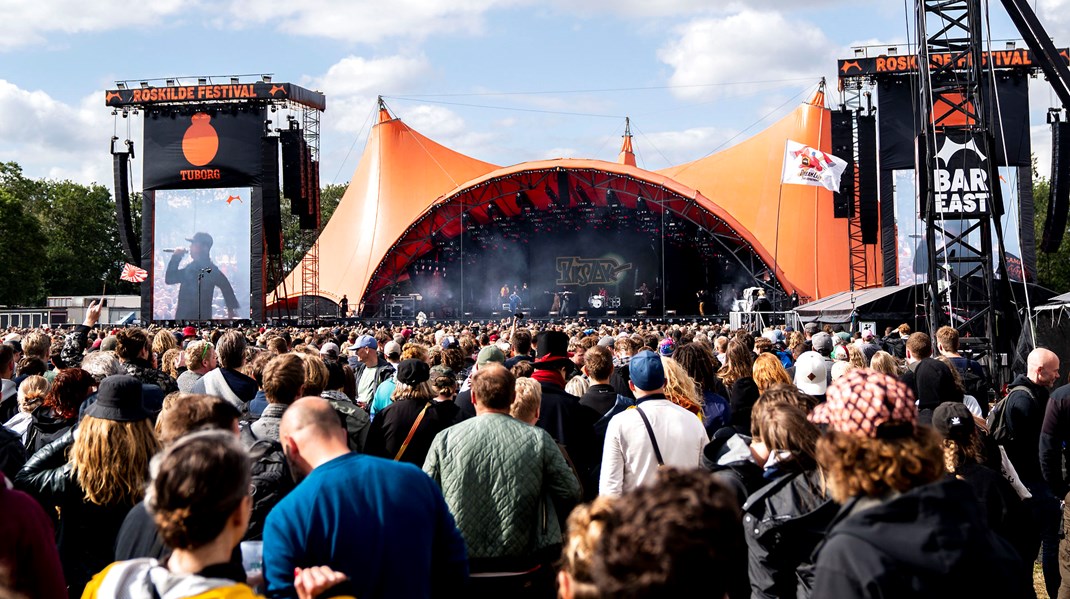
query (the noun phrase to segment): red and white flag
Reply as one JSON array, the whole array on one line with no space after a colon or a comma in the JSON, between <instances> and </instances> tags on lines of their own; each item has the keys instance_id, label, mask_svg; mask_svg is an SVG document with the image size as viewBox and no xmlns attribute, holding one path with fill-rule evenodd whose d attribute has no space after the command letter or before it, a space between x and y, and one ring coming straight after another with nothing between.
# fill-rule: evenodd
<instances>
[{"instance_id":1,"label":"red and white flag","mask_svg":"<svg viewBox=\"0 0 1070 599\"><path fill-rule=\"evenodd\" d=\"M120 280L136 283L144 282L147 278L148 272L145 270L129 263L125 263L120 276Z\"/></svg>"},{"instance_id":2,"label":"red and white flag","mask_svg":"<svg viewBox=\"0 0 1070 599\"><path fill-rule=\"evenodd\" d=\"M847 162L830 154L800 143L788 140L786 146L782 177L782 184L797 184L823 187L831 191L839 191L840 185L840 178L847 166Z\"/></svg>"}]
</instances>

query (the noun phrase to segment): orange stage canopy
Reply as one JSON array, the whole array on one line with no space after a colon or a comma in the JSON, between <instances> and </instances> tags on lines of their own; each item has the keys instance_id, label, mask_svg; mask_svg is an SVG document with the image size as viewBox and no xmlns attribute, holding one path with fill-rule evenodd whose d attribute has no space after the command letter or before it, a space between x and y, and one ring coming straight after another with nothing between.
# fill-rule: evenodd
<instances>
[{"instance_id":1,"label":"orange stage canopy","mask_svg":"<svg viewBox=\"0 0 1070 599\"><path fill-rule=\"evenodd\" d=\"M430 140L381 109L379 123L373 128L356 171L336 211L319 238L319 295L337 302L345 293L354 305L379 289L374 282L384 269L398 271L430 247L411 242L415 232L426 234L458 223L435 215L450 213L450 204L479 185L531 172L558 169L597 171L654 186L690 201L734 231L766 265L773 266L783 289L814 300L850 288L848 220L833 218L832 193L822 188L780 184L786 141L790 139L828 152L831 145L830 112L816 101L803 104L764 131L735 146L689 163L652 172L635 166L631 135L626 135L618 162L560 159L523 163L503 168L461 154ZM297 266L269 302L301 296L301 266ZM504 210L510 217L518 211Z\"/></svg>"}]
</instances>

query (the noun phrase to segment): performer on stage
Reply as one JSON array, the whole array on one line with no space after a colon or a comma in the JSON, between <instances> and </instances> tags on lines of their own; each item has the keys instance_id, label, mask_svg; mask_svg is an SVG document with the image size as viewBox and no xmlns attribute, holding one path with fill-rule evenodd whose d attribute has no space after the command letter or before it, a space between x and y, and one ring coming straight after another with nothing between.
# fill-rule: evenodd
<instances>
[{"instance_id":1,"label":"performer on stage","mask_svg":"<svg viewBox=\"0 0 1070 599\"><path fill-rule=\"evenodd\" d=\"M560 314L563 316L567 316L570 311L571 298L572 292L568 290L561 292L561 305Z\"/></svg>"},{"instance_id":2,"label":"performer on stage","mask_svg":"<svg viewBox=\"0 0 1070 599\"><path fill-rule=\"evenodd\" d=\"M518 310L522 304L522 301L517 288L514 285L514 289L512 293L509 297L509 306L510 312L515 314Z\"/></svg>"},{"instance_id":3,"label":"performer on stage","mask_svg":"<svg viewBox=\"0 0 1070 599\"><path fill-rule=\"evenodd\" d=\"M550 310L552 312L556 312L560 313L562 303L561 300L561 293L554 293L552 303Z\"/></svg>"},{"instance_id":4,"label":"performer on stage","mask_svg":"<svg viewBox=\"0 0 1070 599\"><path fill-rule=\"evenodd\" d=\"M652 293L648 286L647 286L646 282L643 282L640 287L638 291L642 298L642 307L650 307L652 302Z\"/></svg>"},{"instance_id":5,"label":"performer on stage","mask_svg":"<svg viewBox=\"0 0 1070 599\"><path fill-rule=\"evenodd\" d=\"M198 232L191 238L186 238L190 243L189 253L192 261L183 268L178 268L187 252L186 248L177 248L169 260L165 276L165 283L169 285L180 284L174 320L212 320L212 301L216 287L220 289L227 308L227 318L236 318L239 305L231 284L219 268L211 260L210 255L213 239L208 233Z\"/></svg>"},{"instance_id":6,"label":"performer on stage","mask_svg":"<svg viewBox=\"0 0 1070 599\"><path fill-rule=\"evenodd\" d=\"M347 318L349 311L349 303L346 294L344 294L339 304L340 316L343 318Z\"/></svg>"}]
</instances>

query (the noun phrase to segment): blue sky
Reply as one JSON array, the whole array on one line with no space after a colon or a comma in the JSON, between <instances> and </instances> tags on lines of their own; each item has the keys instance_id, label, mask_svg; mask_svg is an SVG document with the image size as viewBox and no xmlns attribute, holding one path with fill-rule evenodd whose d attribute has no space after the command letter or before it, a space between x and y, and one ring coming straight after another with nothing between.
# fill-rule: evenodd
<instances>
[{"instance_id":1,"label":"blue sky","mask_svg":"<svg viewBox=\"0 0 1070 599\"><path fill-rule=\"evenodd\" d=\"M118 79L262 73L324 91L328 102L322 128L322 183L347 182L360 156L379 93L395 114L434 140L487 161L503 165L556 156L615 159L626 116L631 116L640 166L655 169L700 157L719 147L739 141L791 110L826 75L835 101L835 58L849 56L852 45L902 43L909 38L902 0L785 2L781 0L722 1L710 0L406 0L392 2L247 0L159 0L141 5L109 0L0 0L0 157L20 162L28 175L112 184L108 141L113 132L141 143L138 123L113 119L101 93ZM1050 139L1042 115L1053 99L1039 79L1031 89L1034 150L1046 175ZM1070 45L1070 0L1039 0L1035 6L1059 47ZM999 3L992 5L993 39L1017 38Z\"/></svg>"}]
</instances>

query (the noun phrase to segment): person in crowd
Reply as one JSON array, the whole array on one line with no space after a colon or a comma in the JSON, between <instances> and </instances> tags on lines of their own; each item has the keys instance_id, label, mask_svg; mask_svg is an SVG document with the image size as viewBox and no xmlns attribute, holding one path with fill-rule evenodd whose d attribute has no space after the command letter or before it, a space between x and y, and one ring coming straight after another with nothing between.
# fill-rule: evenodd
<instances>
[{"instance_id":1,"label":"person in crowd","mask_svg":"<svg viewBox=\"0 0 1070 599\"><path fill-rule=\"evenodd\" d=\"M541 427L528 425L509 416L515 398L516 380L502 365L492 363L478 370L472 377L472 396L478 414L436 435L424 465L424 470L443 490L448 505L465 540L473 575L468 596L481 597L511 596L540 597L552 592L554 574L551 565L560 553L561 531L553 505L578 501L581 495L580 484L552 437Z\"/></svg>"},{"instance_id":2,"label":"person in crowd","mask_svg":"<svg viewBox=\"0 0 1070 599\"><path fill-rule=\"evenodd\" d=\"M258 387L258 391L254 397L246 406L243 414L243 418L248 421L254 421L260 417L267 406L267 401L266 396L263 390L263 371L269 361L276 356L281 354L270 351L263 351L257 353L253 360L246 365L248 375L256 381Z\"/></svg>"},{"instance_id":3,"label":"person in crowd","mask_svg":"<svg viewBox=\"0 0 1070 599\"><path fill-rule=\"evenodd\" d=\"M326 372L326 389L319 394L327 400L343 420L345 424L349 438L350 448L354 451L363 451L371 424L368 413L355 404L350 397L344 390L347 385L347 378L345 370L348 366L344 366L336 362L324 362L325 368L322 372ZM311 374L312 370L311 365L316 362L310 357L306 362L306 388L312 378ZM317 366L314 370L320 370Z\"/></svg>"},{"instance_id":4,"label":"person in crowd","mask_svg":"<svg viewBox=\"0 0 1070 599\"><path fill-rule=\"evenodd\" d=\"M630 598L680 597L694 594L698 588L705 595L735 599L749 597L746 569L746 548L737 504L731 490L702 472L668 468L659 472L654 484L640 487L613 501L601 498L589 507L579 509L572 515L559 576L559 596L565 599L579 599L585 597Z\"/></svg>"},{"instance_id":5,"label":"person in crowd","mask_svg":"<svg viewBox=\"0 0 1070 599\"><path fill-rule=\"evenodd\" d=\"M952 375L948 366L931 357L933 352L931 339L926 333L914 332L906 341L907 369L900 378L910 387L918 401L919 416L924 424L930 421L933 408L945 401L962 401L962 393L956 388Z\"/></svg>"},{"instance_id":6,"label":"person in crowd","mask_svg":"<svg viewBox=\"0 0 1070 599\"><path fill-rule=\"evenodd\" d=\"M814 351L808 351L800 355L794 367L794 377L793 384L802 392L813 398L815 403L820 403L824 401L829 379L826 369L830 367L830 362L818 353Z\"/></svg>"},{"instance_id":7,"label":"person in crowd","mask_svg":"<svg viewBox=\"0 0 1070 599\"><path fill-rule=\"evenodd\" d=\"M120 329L116 335L116 354L122 363L124 372L129 375L133 376L145 384L158 386L165 395L178 390L176 380L152 365L151 341L148 334L144 329L138 328Z\"/></svg>"},{"instance_id":8,"label":"person in crowd","mask_svg":"<svg viewBox=\"0 0 1070 599\"><path fill-rule=\"evenodd\" d=\"M181 373L179 368L179 358L182 351L178 348L170 348L164 352L162 356L157 359L157 362L160 366L160 370L177 381ZM183 372L187 369L183 366L181 370ZM182 358L184 362L184 356Z\"/></svg>"},{"instance_id":9,"label":"person in crowd","mask_svg":"<svg viewBox=\"0 0 1070 599\"><path fill-rule=\"evenodd\" d=\"M882 350L875 353L872 357L870 363L871 368L878 371L898 378L902 374L902 370L897 359L887 351Z\"/></svg>"},{"instance_id":10,"label":"person in crowd","mask_svg":"<svg viewBox=\"0 0 1070 599\"><path fill-rule=\"evenodd\" d=\"M701 422L705 422L703 411L703 403L696 384L681 365L670 357L660 356L665 376L664 394L669 401L683 408L697 417Z\"/></svg>"},{"instance_id":11,"label":"person in crowd","mask_svg":"<svg viewBox=\"0 0 1070 599\"><path fill-rule=\"evenodd\" d=\"M850 343L845 346L847 353L847 362L855 368L865 369L869 367L869 360L865 355L860 347L854 343Z\"/></svg>"},{"instance_id":12,"label":"person in crowd","mask_svg":"<svg viewBox=\"0 0 1070 599\"><path fill-rule=\"evenodd\" d=\"M958 393L962 395L962 402L969 410L972 413L979 417L984 417L984 412L978 400L967 391L960 373L955 367L953 362L947 356L941 355L935 359L946 365L952 376L953 383Z\"/></svg>"},{"instance_id":13,"label":"person in crowd","mask_svg":"<svg viewBox=\"0 0 1070 599\"><path fill-rule=\"evenodd\" d=\"M515 399L509 410L510 416L522 422L535 426L538 420L541 401L541 387L538 382L528 378L516 379L515 390Z\"/></svg>"},{"instance_id":14,"label":"person in crowd","mask_svg":"<svg viewBox=\"0 0 1070 599\"><path fill-rule=\"evenodd\" d=\"M40 406L33 411L25 434L25 444L29 454L33 454L63 436L77 424L79 407L94 390L97 384L88 372L79 368L69 368L58 374Z\"/></svg>"},{"instance_id":15,"label":"person in crowd","mask_svg":"<svg viewBox=\"0 0 1070 599\"><path fill-rule=\"evenodd\" d=\"M264 533L264 574L269 596L294 597L294 568L315 562L336 568L350 578L356 598L429 597L434 589L463 589L467 576L467 561L464 543L438 486L415 466L350 452L346 433L333 409L323 398L305 397L294 403L285 413L280 429L281 442L292 471L301 482L269 514Z\"/></svg>"},{"instance_id":16,"label":"person in crowd","mask_svg":"<svg viewBox=\"0 0 1070 599\"><path fill-rule=\"evenodd\" d=\"M959 350L960 338L958 330L949 326L944 326L937 330L936 338L937 342L937 349L940 355L950 360L951 366L960 376L966 393L974 397L987 413L987 406L990 400L989 392L992 388L990 378L985 368L976 360L962 356Z\"/></svg>"},{"instance_id":17,"label":"person in crowd","mask_svg":"<svg viewBox=\"0 0 1070 599\"><path fill-rule=\"evenodd\" d=\"M769 457L765 460L763 476L770 482L750 495L742 507L744 528L748 549L748 570L752 596L764 598L809 597L812 584L812 552L824 537L825 529L839 509L826 494L815 456L818 429L807 420L807 413L797 406L797 392L789 385L781 385L764 393L755 406L752 421L753 444L760 444Z\"/></svg>"},{"instance_id":18,"label":"person in crowd","mask_svg":"<svg viewBox=\"0 0 1070 599\"><path fill-rule=\"evenodd\" d=\"M786 383L790 384L792 380L782 363L774 354L766 352L761 354L756 357L752 369L754 382L760 393L764 393L765 390L778 383Z\"/></svg>"},{"instance_id":19,"label":"person in crowd","mask_svg":"<svg viewBox=\"0 0 1070 599\"><path fill-rule=\"evenodd\" d=\"M730 424L731 410L727 397L728 391L716 374L715 366L720 367L712 352L704 343L686 343L677 347L673 354L673 359L681 365L694 380L703 402L704 425L708 435L712 436L718 430Z\"/></svg>"},{"instance_id":20,"label":"person in crowd","mask_svg":"<svg viewBox=\"0 0 1070 599\"><path fill-rule=\"evenodd\" d=\"M279 427L284 413L297 398L301 397L305 387L306 371L304 357L295 353L289 353L274 357L265 367L263 375L264 381L264 389L268 404L260 418L247 427L255 440L279 441ZM311 360L317 358L306 357Z\"/></svg>"},{"instance_id":21,"label":"person in crowd","mask_svg":"<svg viewBox=\"0 0 1070 599\"><path fill-rule=\"evenodd\" d=\"M0 420L7 422L18 413L17 391L19 386L14 383L15 364L14 350L10 344L0 344Z\"/></svg>"},{"instance_id":22,"label":"person in crowd","mask_svg":"<svg viewBox=\"0 0 1070 599\"><path fill-rule=\"evenodd\" d=\"M0 540L0 571L6 574L6 585L20 597L47 599L62 599L69 596L59 555L56 547L52 523L49 517L39 503L26 493L11 488L11 482L0 471L0 515Z\"/></svg>"},{"instance_id":23,"label":"person in crowd","mask_svg":"<svg viewBox=\"0 0 1070 599\"><path fill-rule=\"evenodd\" d=\"M1002 446L1022 481L1032 496L1026 503L1032 513L1040 534L1042 563L1046 588L1050 596L1056 596L1060 584L1060 575L1058 565L1058 531L1060 516L1060 499L1054 495L1043 476L1040 457L1042 428L1049 399L1049 391L1058 379L1060 360L1054 352L1045 348L1037 348L1028 353L1026 373L1018 375L1010 384L1005 400L1004 415L1008 436Z\"/></svg>"},{"instance_id":24,"label":"person in crowd","mask_svg":"<svg viewBox=\"0 0 1070 599\"><path fill-rule=\"evenodd\" d=\"M904 323L887 332L881 344L882 348L898 360L905 360L906 356L906 342L911 334L911 328L908 324Z\"/></svg>"},{"instance_id":25,"label":"person in crowd","mask_svg":"<svg viewBox=\"0 0 1070 599\"><path fill-rule=\"evenodd\" d=\"M173 550L165 560L142 558L113 563L96 575L85 588L84 599L110 599L114 597L142 597L217 599L252 599L257 596L250 587L220 574L230 569L232 557L246 530L252 507L249 491L251 479L248 456L231 433L208 430L189 434L166 449L153 464L153 475L146 500L161 538ZM297 567L292 573L294 594L302 599L336 596L343 590L336 587L346 581L345 575L322 566Z\"/></svg>"},{"instance_id":26,"label":"person in crowd","mask_svg":"<svg viewBox=\"0 0 1070 599\"><path fill-rule=\"evenodd\" d=\"M1039 453L1042 476L1052 495L1057 499L1070 497L1070 481L1064 473L1065 464L1070 464L1070 451L1067 444L1070 440L1070 384L1064 384L1051 392L1045 410L1041 431ZM1063 509L1063 527L1064 533L1060 540L1058 556L1060 579L1059 597L1070 597L1070 542L1065 534L1070 510Z\"/></svg>"},{"instance_id":27,"label":"person in crowd","mask_svg":"<svg viewBox=\"0 0 1070 599\"><path fill-rule=\"evenodd\" d=\"M28 492L46 507L59 509L57 543L71 598L80 597L89 578L112 561L116 537L123 521L132 506L141 500L148 475L148 462L158 449L158 442L150 422L150 414L142 403L142 383L131 375L115 375L101 382L97 400L87 411L79 424L76 435L71 430L33 455L15 478L16 486ZM57 376L56 388L62 384Z\"/></svg>"},{"instance_id":28,"label":"person in crowd","mask_svg":"<svg viewBox=\"0 0 1070 599\"><path fill-rule=\"evenodd\" d=\"M881 351L881 346L877 343L875 330L868 328L861 332L861 344L859 347L862 353L867 366L872 362L872 357L879 351Z\"/></svg>"},{"instance_id":29,"label":"person in crowd","mask_svg":"<svg viewBox=\"0 0 1070 599\"><path fill-rule=\"evenodd\" d=\"M535 359L532 353L532 336L530 332L524 329L515 329L509 338L510 350L511 355L505 362L505 366L511 370L517 363L525 361L531 362Z\"/></svg>"},{"instance_id":30,"label":"person in crowd","mask_svg":"<svg viewBox=\"0 0 1070 599\"><path fill-rule=\"evenodd\" d=\"M536 339L536 359L533 363L535 368L532 378L540 383L542 390L540 418L538 424L563 446L586 482L593 482L594 476L592 470L597 460L593 424L598 418L597 412L580 404L579 398L568 393L564 390L566 373L574 366L567 355L568 337L562 332L549 330L541 332Z\"/></svg>"},{"instance_id":31,"label":"person in crowd","mask_svg":"<svg viewBox=\"0 0 1070 599\"><path fill-rule=\"evenodd\" d=\"M355 403L366 410L370 410L377 387L393 376L395 370L386 359L378 354L378 343L375 338L369 335L361 335L357 340L355 344L349 348L350 353L349 364L354 370L357 392Z\"/></svg>"},{"instance_id":32,"label":"person in crowd","mask_svg":"<svg viewBox=\"0 0 1070 599\"><path fill-rule=\"evenodd\" d=\"M812 596L845 598L864 597L1028 597L1031 580L1023 576L1024 569L1013 547L990 529L969 485L956 479L944 479L944 458L939 435L932 428L918 425L918 412L912 390L905 382L868 369L851 371L828 388L827 402L816 407L811 420L827 426L827 433L817 441L817 459L825 475L830 495L843 506L833 521L823 543L818 547Z\"/></svg>"},{"instance_id":33,"label":"person in crowd","mask_svg":"<svg viewBox=\"0 0 1070 599\"><path fill-rule=\"evenodd\" d=\"M10 479L14 478L24 465L28 456L27 452L20 435L4 427L0 426L0 472Z\"/></svg>"},{"instance_id":34,"label":"person in crowd","mask_svg":"<svg viewBox=\"0 0 1070 599\"><path fill-rule=\"evenodd\" d=\"M665 466L696 468L701 465L702 452L709 440L701 421L693 414L668 400L665 395L666 378L661 358L652 352L644 350L633 357L629 365L632 389L637 401L636 409L623 411L610 420L603 449L599 486L599 495L619 496L630 490L653 481L658 469Z\"/></svg>"},{"instance_id":35,"label":"person in crowd","mask_svg":"<svg viewBox=\"0 0 1070 599\"><path fill-rule=\"evenodd\" d=\"M567 380L565 387L565 392L570 395L574 396L578 398L582 397L590 387L590 380L581 374L579 374Z\"/></svg>"},{"instance_id":36,"label":"person in crowd","mask_svg":"<svg viewBox=\"0 0 1070 599\"><path fill-rule=\"evenodd\" d=\"M611 377L610 383L619 395L634 399L629 384L630 377L629 376L628 367L631 357L635 355L639 350L639 345L627 335L616 338L613 348L615 356L614 365L614 371Z\"/></svg>"},{"instance_id":37,"label":"person in crowd","mask_svg":"<svg viewBox=\"0 0 1070 599\"><path fill-rule=\"evenodd\" d=\"M724 365L718 370L717 375L727 389L731 410L731 426L744 435L750 433L750 416L752 408L760 395L752 375L753 352L737 338L729 342L726 352L726 360Z\"/></svg>"},{"instance_id":38,"label":"person in crowd","mask_svg":"<svg viewBox=\"0 0 1070 599\"><path fill-rule=\"evenodd\" d=\"M376 388L370 408L370 414L373 419L379 411L389 405L396 385L396 372L401 360L417 357L427 361L428 353L425 348L416 346L408 347L404 356L401 346L398 342L391 340L384 345L384 356L386 360L394 370L394 374L380 384Z\"/></svg>"},{"instance_id":39,"label":"person in crowd","mask_svg":"<svg viewBox=\"0 0 1070 599\"><path fill-rule=\"evenodd\" d=\"M613 371L613 360L612 351L600 345L588 349L584 357L583 372L592 383L580 398L580 404L592 409L600 415L604 415L615 405L617 393L610 383Z\"/></svg>"},{"instance_id":40,"label":"person in crowd","mask_svg":"<svg viewBox=\"0 0 1070 599\"><path fill-rule=\"evenodd\" d=\"M506 361L504 353L497 346L489 346L481 349L477 355L476 361L471 370L472 376L482 368L486 367L490 364L504 364ZM471 387L461 390L455 397L454 401L458 409L457 422L461 421L474 417L476 412L475 405L472 401L471 396ZM448 365L446 366L455 372L457 371Z\"/></svg>"},{"instance_id":41,"label":"person in crowd","mask_svg":"<svg viewBox=\"0 0 1070 599\"><path fill-rule=\"evenodd\" d=\"M43 376L35 375L26 378L19 384L17 398L19 413L3 424L3 427L10 430L18 435L25 446L27 434L32 419L31 415L44 401L50 388L50 382Z\"/></svg>"},{"instance_id":42,"label":"person in crowd","mask_svg":"<svg viewBox=\"0 0 1070 599\"><path fill-rule=\"evenodd\" d=\"M220 336L216 344L218 367L206 373L193 384L192 393L215 395L230 402L241 411L245 409L247 405L256 395L258 388L256 380L240 371L246 363L246 355L247 339L241 332L236 330L228 330Z\"/></svg>"},{"instance_id":43,"label":"person in crowd","mask_svg":"<svg viewBox=\"0 0 1070 599\"><path fill-rule=\"evenodd\" d=\"M219 430L238 434L240 413L228 402L219 397L204 395L182 394L159 413L155 428L161 447L168 447L181 438L193 432L208 430ZM165 563L172 549L165 544L154 523L145 501L143 500L133 506L125 518L116 539L114 560L119 561L141 558L153 558ZM240 551L230 571L221 573L225 577L241 582L246 580L244 569L240 567ZM259 498L254 493L254 501Z\"/></svg>"},{"instance_id":44,"label":"person in crowd","mask_svg":"<svg viewBox=\"0 0 1070 599\"><path fill-rule=\"evenodd\" d=\"M178 376L177 381L178 389L184 393L191 393L193 388L197 381L210 371L216 369L218 365L215 349L211 342L202 340L194 340L186 346L185 351L186 370Z\"/></svg>"},{"instance_id":45,"label":"person in crowd","mask_svg":"<svg viewBox=\"0 0 1070 599\"><path fill-rule=\"evenodd\" d=\"M455 412L432 401L436 395L430 384L430 368L425 361L418 359L407 359L399 363L396 376L397 382L392 403L382 410L372 422L365 450L367 454L397 461L403 461L422 466L436 434L454 424Z\"/></svg>"}]
</instances>

